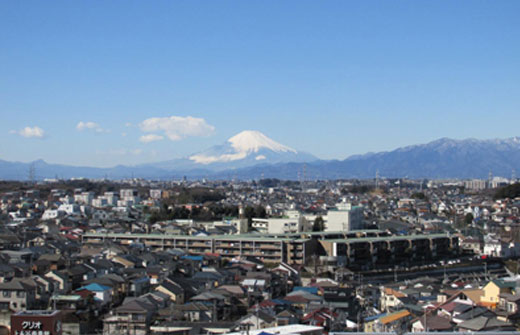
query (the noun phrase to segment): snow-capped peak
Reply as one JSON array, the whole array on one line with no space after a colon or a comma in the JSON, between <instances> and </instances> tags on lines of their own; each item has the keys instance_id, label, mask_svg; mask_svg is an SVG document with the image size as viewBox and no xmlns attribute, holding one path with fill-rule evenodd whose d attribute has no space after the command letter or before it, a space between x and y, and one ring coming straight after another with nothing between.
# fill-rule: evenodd
<instances>
[{"instance_id":1,"label":"snow-capped peak","mask_svg":"<svg viewBox=\"0 0 520 335\"><path fill-rule=\"evenodd\" d=\"M228 141L237 152L247 152L245 153L257 152L261 149L268 149L275 152L291 152L296 153L296 150L289 147L283 145L273 140L266 136L262 133L258 131L250 130L245 130L234 136L229 139Z\"/></svg>"},{"instance_id":2,"label":"snow-capped peak","mask_svg":"<svg viewBox=\"0 0 520 335\"><path fill-rule=\"evenodd\" d=\"M255 153L258 153L262 150L267 150L278 154L285 153L294 155L299 153L297 151L289 147L283 145L269 138L260 132L259 131L245 130L227 140L225 146L220 146L198 154L190 156L189 159L200 164L205 164L229 162L242 160ZM255 160L259 161L267 158L265 155L261 154L256 156Z\"/></svg>"}]
</instances>

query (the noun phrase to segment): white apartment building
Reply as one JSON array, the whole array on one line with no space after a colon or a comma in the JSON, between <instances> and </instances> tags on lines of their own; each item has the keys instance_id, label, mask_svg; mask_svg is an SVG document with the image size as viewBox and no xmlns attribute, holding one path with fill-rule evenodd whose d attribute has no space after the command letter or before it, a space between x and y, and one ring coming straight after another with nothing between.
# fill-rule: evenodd
<instances>
[{"instance_id":1,"label":"white apartment building","mask_svg":"<svg viewBox=\"0 0 520 335\"><path fill-rule=\"evenodd\" d=\"M475 190L483 190L487 188L488 186L488 182L487 180L475 179L474 180L470 180L464 181L464 186L466 189Z\"/></svg>"},{"instance_id":2,"label":"white apartment building","mask_svg":"<svg viewBox=\"0 0 520 335\"><path fill-rule=\"evenodd\" d=\"M118 200L117 203L117 207L131 207L135 205L137 203L133 200L128 200L124 199L126 200Z\"/></svg>"},{"instance_id":3,"label":"white apartment building","mask_svg":"<svg viewBox=\"0 0 520 335\"><path fill-rule=\"evenodd\" d=\"M52 220L61 217L65 216L66 213L62 211L55 209L53 210L45 210L45 211L42 216L42 220Z\"/></svg>"},{"instance_id":4,"label":"white apartment building","mask_svg":"<svg viewBox=\"0 0 520 335\"><path fill-rule=\"evenodd\" d=\"M120 193L121 198L123 199L131 197L134 197L138 195L137 190L135 189L121 189L119 193Z\"/></svg>"},{"instance_id":5,"label":"white apartment building","mask_svg":"<svg viewBox=\"0 0 520 335\"><path fill-rule=\"evenodd\" d=\"M63 211L64 212L68 215L80 214L81 212L81 207L75 204L61 204L58 208L59 211Z\"/></svg>"},{"instance_id":6,"label":"white apartment building","mask_svg":"<svg viewBox=\"0 0 520 335\"><path fill-rule=\"evenodd\" d=\"M102 197L98 197L98 198L92 200L92 206L96 208L106 207L108 204L108 202L106 198Z\"/></svg>"},{"instance_id":7,"label":"white apartment building","mask_svg":"<svg viewBox=\"0 0 520 335\"><path fill-rule=\"evenodd\" d=\"M349 203L343 202L336 205L337 208L329 210L326 217L324 217L325 223L325 230L330 232L335 231L346 231L359 230L364 228L363 215L363 208L360 206L353 206Z\"/></svg>"},{"instance_id":8,"label":"white apartment building","mask_svg":"<svg viewBox=\"0 0 520 335\"><path fill-rule=\"evenodd\" d=\"M244 218L240 219L241 218L235 218L231 219L224 219L221 221L217 221L213 222L213 227L220 227L233 226L236 230L236 234L243 234L248 233L249 229L248 224L248 220Z\"/></svg>"},{"instance_id":9,"label":"white apartment building","mask_svg":"<svg viewBox=\"0 0 520 335\"><path fill-rule=\"evenodd\" d=\"M132 206L139 203L140 201L137 190L135 189L122 189L121 188L120 193L121 200L118 201L118 206ZM119 205L120 201L125 201L121 203L124 205Z\"/></svg>"},{"instance_id":10,"label":"white apartment building","mask_svg":"<svg viewBox=\"0 0 520 335\"><path fill-rule=\"evenodd\" d=\"M86 204L90 205L95 196L94 192L83 192L74 195L74 201L77 203L82 204Z\"/></svg>"},{"instance_id":11,"label":"white apartment building","mask_svg":"<svg viewBox=\"0 0 520 335\"><path fill-rule=\"evenodd\" d=\"M116 206L119 199L119 194L116 192L105 192L103 197L107 200L107 204L110 206Z\"/></svg>"},{"instance_id":12,"label":"white apartment building","mask_svg":"<svg viewBox=\"0 0 520 335\"><path fill-rule=\"evenodd\" d=\"M298 216L279 218L270 218L266 219L260 218L253 218L252 227L258 231L264 233L274 234L295 233L301 232L309 230L309 226L307 221L303 215L299 214Z\"/></svg>"},{"instance_id":13,"label":"white apartment building","mask_svg":"<svg viewBox=\"0 0 520 335\"><path fill-rule=\"evenodd\" d=\"M149 194L150 194L150 198L155 199L161 199L162 197L162 193L163 193L161 189L150 189Z\"/></svg>"}]
</instances>

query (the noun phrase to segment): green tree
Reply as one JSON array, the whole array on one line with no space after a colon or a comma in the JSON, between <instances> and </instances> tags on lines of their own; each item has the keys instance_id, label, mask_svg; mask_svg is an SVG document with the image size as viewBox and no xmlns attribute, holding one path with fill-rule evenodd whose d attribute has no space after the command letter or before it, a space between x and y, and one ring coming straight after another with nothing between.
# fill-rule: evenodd
<instances>
[{"instance_id":1,"label":"green tree","mask_svg":"<svg viewBox=\"0 0 520 335\"><path fill-rule=\"evenodd\" d=\"M425 200L427 199L426 195L422 192L415 192L417 193L413 193L411 197L414 199Z\"/></svg>"},{"instance_id":2,"label":"green tree","mask_svg":"<svg viewBox=\"0 0 520 335\"><path fill-rule=\"evenodd\" d=\"M494 199L499 199L510 198L512 199L517 197L520 196L520 183L516 183L514 184L505 186L497 190L494 196Z\"/></svg>"},{"instance_id":3,"label":"green tree","mask_svg":"<svg viewBox=\"0 0 520 335\"><path fill-rule=\"evenodd\" d=\"M473 221L474 218L472 213L469 213L465 215L464 222L466 225L470 225Z\"/></svg>"},{"instance_id":4,"label":"green tree","mask_svg":"<svg viewBox=\"0 0 520 335\"><path fill-rule=\"evenodd\" d=\"M324 223L324 219L320 216L317 216L314 221L313 227L312 230L316 232L323 231L324 231L325 227Z\"/></svg>"}]
</instances>

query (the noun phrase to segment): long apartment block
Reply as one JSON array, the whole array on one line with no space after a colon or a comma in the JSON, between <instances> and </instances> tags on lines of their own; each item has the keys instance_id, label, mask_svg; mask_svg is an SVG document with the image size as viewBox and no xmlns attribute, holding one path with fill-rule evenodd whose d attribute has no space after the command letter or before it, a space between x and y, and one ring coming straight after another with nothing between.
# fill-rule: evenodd
<instances>
[{"instance_id":1,"label":"long apartment block","mask_svg":"<svg viewBox=\"0 0 520 335\"><path fill-rule=\"evenodd\" d=\"M255 256L266 262L285 262L289 264L304 264L306 260L315 255L322 255L330 257L345 265L352 265L361 264L369 266L399 262L409 259L416 260L443 257L458 250L458 238L444 234L394 236L385 231L373 230L364 231L336 232L312 232L285 234L251 234L233 235L195 236L160 234L142 234L88 233L82 236L83 243L94 244L101 244L110 241L124 245L129 245L133 243L141 243L154 250L179 249L191 254L205 254L209 253L218 254L225 258L232 258L242 256Z\"/></svg>"},{"instance_id":2,"label":"long apartment block","mask_svg":"<svg viewBox=\"0 0 520 335\"><path fill-rule=\"evenodd\" d=\"M238 235L227 235L205 236L199 237L194 236L159 234L141 234L89 233L82 236L83 243L94 244L102 244L106 241L111 241L123 245L129 245L133 243L142 243L154 250L179 249L191 254L200 254L215 253L220 255L225 258L232 258L240 256L254 256L259 258L266 262L285 262L291 264L303 264L308 255L312 253L314 242L310 238L288 237L255 236L250 234Z\"/></svg>"}]
</instances>

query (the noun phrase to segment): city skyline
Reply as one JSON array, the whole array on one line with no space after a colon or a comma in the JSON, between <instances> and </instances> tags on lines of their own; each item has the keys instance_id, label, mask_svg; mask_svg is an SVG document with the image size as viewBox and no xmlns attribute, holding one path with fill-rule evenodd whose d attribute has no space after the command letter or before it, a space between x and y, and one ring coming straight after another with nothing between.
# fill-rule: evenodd
<instances>
[{"instance_id":1,"label":"city skyline","mask_svg":"<svg viewBox=\"0 0 520 335\"><path fill-rule=\"evenodd\" d=\"M515 1L487 2L450 2L422 3L402 1L391 3L330 2L325 6L313 2L220 3L180 3L156 2L152 5L121 2L57 3L53 6L36 2L1 3L0 108L3 121L0 126L0 138L6 145L0 147L0 159L25 162L40 159L54 163L108 167L120 164L138 164L184 157L225 141L242 130L255 129L289 147L311 153L321 159L343 159L351 155L390 150L412 144L425 143L442 137L490 139L518 136L517 127L519 102L515 95L519 88L518 77L519 26L515 17L520 5Z\"/></svg>"}]
</instances>

